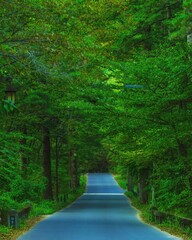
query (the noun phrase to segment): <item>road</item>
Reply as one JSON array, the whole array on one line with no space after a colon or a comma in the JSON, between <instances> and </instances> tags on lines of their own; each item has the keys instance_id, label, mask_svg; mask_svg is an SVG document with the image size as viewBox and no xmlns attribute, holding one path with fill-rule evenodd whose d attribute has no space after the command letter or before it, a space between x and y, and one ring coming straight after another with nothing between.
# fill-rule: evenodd
<instances>
[{"instance_id":1,"label":"road","mask_svg":"<svg viewBox=\"0 0 192 240\"><path fill-rule=\"evenodd\" d=\"M83 195L70 206L50 216L38 224L28 232L19 238L17 240L167 240L165 239L173 240L177 240L180 238L177 238L148 225L140 221L137 216L137 211L131 206L129 201L124 194L124 190L119 187L111 174L88 174L88 181L86 193Z\"/></svg>"}]
</instances>

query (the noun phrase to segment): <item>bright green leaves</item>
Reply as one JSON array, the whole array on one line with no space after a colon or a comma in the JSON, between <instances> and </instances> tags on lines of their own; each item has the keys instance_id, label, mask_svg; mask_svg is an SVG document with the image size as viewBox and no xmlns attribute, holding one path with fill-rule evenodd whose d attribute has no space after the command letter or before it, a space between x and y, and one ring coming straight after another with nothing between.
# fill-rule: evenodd
<instances>
[{"instance_id":1,"label":"bright green leaves","mask_svg":"<svg viewBox=\"0 0 192 240\"><path fill-rule=\"evenodd\" d=\"M42 127L48 127L52 139L58 136L62 160L59 164L59 170L64 176L66 189L70 188L67 183L69 178L67 170L69 149L76 151L78 157L79 171L99 170L109 160L113 169L127 175L127 168L131 169L136 184L139 180L139 173L142 168L148 168L150 173L149 183L154 182L158 179L155 185L157 194L163 193L163 199L157 198L160 205L171 196L165 192L173 188L175 199L169 204L175 207L176 192L174 178L180 187L189 188L189 182L178 177L184 172L189 178L190 172L190 164L186 165L186 159L191 159L191 153L181 157L183 143L188 151L191 140L191 93L192 89L191 84L191 50L180 33L184 33L189 20L188 10L190 1L184 1L184 10L178 1L156 1L132 0L128 1L110 0L95 1L82 0L72 1L54 0L50 1L34 0L19 1L15 0L0 3L1 22L0 65L2 75L9 75L14 78L14 82L18 87L18 112L7 120L2 113L1 125L4 133L8 130L8 136L3 139L3 146L0 150L0 158L3 163L0 168L2 174L1 177L8 185L2 187L11 189L18 201L25 197L32 198L31 194L24 194L28 184L41 193L44 186L41 175L42 153ZM21 132L26 130L28 136L34 136L33 140L28 140L22 145L29 146L33 150L28 159L31 164L27 169L32 177L23 182L17 194L14 190L22 179L19 175L21 161L28 153L26 149L20 149L19 145L24 140L20 135L12 136L17 130ZM16 109L12 102L3 101L4 110L11 113ZM174 162L180 167L174 169L175 173L174 177L168 175ZM15 169L18 176L10 186L10 179ZM36 179L41 179L42 188L38 189ZM182 196L186 196L186 191L180 191L179 202ZM56 160L52 159L52 172ZM55 144L52 140L52 149L55 149Z\"/></svg>"},{"instance_id":2,"label":"bright green leaves","mask_svg":"<svg viewBox=\"0 0 192 240\"><path fill-rule=\"evenodd\" d=\"M3 109L7 112L11 112L15 110L16 109L18 108L16 106L12 101L6 100L1 101L3 102Z\"/></svg>"},{"instance_id":3,"label":"bright green leaves","mask_svg":"<svg viewBox=\"0 0 192 240\"><path fill-rule=\"evenodd\" d=\"M2 132L1 130L0 135L0 143L1 141L0 150L0 170L1 188L4 188L9 189L9 184L14 177L19 173L20 162L19 161L19 156L18 154L20 149L20 145L19 141L22 137L20 133L16 132L10 133Z\"/></svg>"},{"instance_id":4,"label":"bright green leaves","mask_svg":"<svg viewBox=\"0 0 192 240\"><path fill-rule=\"evenodd\" d=\"M102 143L104 147L109 153L110 163L113 168L123 174L127 174L127 167L132 173L136 185L140 180L140 170L147 168L149 173L148 183L155 185L157 197L157 203L161 206L168 201L170 206L176 210L176 199L181 202L182 196L187 196L185 203L190 203L189 188L191 192L190 178L192 169L190 147L192 126L191 121L192 116L191 113L192 102L191 97L191 79L192 75L191 68L191 50L186 41L186 21L189 8L188 4L187 9L182 6L181 1L140 1L130 1L127 8L122 9L117 16L112 19L109 15L114 12L111 8L108 17L108 30L114 28L118 27L116 34L110 34L114 37L112 41L102 42L102 47L106 49L110 50L110 59L101 70L106 78L106 82L113 92L106 104L107 113L103 119L100 131L103 135ZM170 184L174 195L174 199L170 200L168 194ZM173 175L171 169L175 163L178 166ZM185 172L186 177L185 180L179 177ZM127 21L121 19L128 13ZM122 86L128 86L125 90ZM181 190L186 187L188 190ZM113 90L118 87L118 91Z\"/></svg>"}]
</instances>

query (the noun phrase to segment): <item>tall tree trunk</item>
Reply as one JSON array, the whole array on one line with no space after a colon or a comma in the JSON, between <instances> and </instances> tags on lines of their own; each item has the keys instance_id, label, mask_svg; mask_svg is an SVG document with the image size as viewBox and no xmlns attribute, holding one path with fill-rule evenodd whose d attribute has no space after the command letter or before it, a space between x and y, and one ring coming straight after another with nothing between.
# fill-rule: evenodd
<instances>
[{"instance_id":1,"label":"tall tree trunk","mask_svg":"<svg viewBox=\"0 0 192 240\"><path fill-rule=\"evenodd\" d=\"M188 148L187 144L181 143L178 139L177 143L178 141L178 146L180 155L183 159L185 168L184 170L186 175L187 174L189 177L188 181L191 192L192 192L192 174L191 172L192 168L188 155L189 155L188 152Z\"/></svg>"},{"instance_id":2,"label":"tall tree trunk","mask_svg":"<svg viewBox=\"0 0 192 240\"><path fill-rule=\"evenodd\" d=\"M56 201L58 201L59 197L59 178L58 174L59 162L58 147L58 137L56 137L56 144L55 148L56 146L56 153L55 151L56 156L55 154L56 162L56 170L55 175L56 173L55 182L55 189L56 197Z\"/></svg>"},{"instance_id":3,"label":"tall tree trunk","mask_svg":"<svg viewBox=\"0 0 192 240\"><path fill-rule=\"evenodd\" d=\"M148 25L147 27L146 25L145 31L146 39L144 43L145 49L149 51L152 49L152 43L151 34L151 30L152 30L150 25Z\"/></svg>"},{"instance_id":4,"label":"tall tree trunk","mask_svg":"<svg viewBox=\"0 0 192 240\"><path fill-rule=\"evenodd\" d=\"M27 174L27 171L28 159L23 153L23 149L21 149L21 172L23 177L26 178ZM20 142L21 146L24 146L22 147L26 146L27 142L25 137L23 138L22 138ZM22 130L23 134L26 135L27 133L26 127L25 126Z\"/></svg>"},{"instance_id":5,"label":"tall tree trunk","mask_svg":"<svg viewBox=\"0 0 192 240\"><path fill-rule=\"evenodd\" d=\"M73 186L73 177L72 166L72 162L73 152L71 148L69 148L68 157L69 170L70 182L70 188L74 187Z\"/></svg>"},{"instance_id":6,"label":"tall tree trunk","mask_svg":"<svg viewBox=\"0 0 192 240\"><path fill-rule=\"evenodd\" d=\"M168 16L166 16L168 20L172 18L172 13L171 6L170 5L166 5L166 15ZM168 26L167 31L169 37L170 34L170 29Z\"/></svg>"},{"instance_id":7,"label":"tall tree trunk","mask_svg":"<svg viewBox=\"0 0 192 240\"><path fill-rule=\"evenodd\" d=\"M188 151L188 147L186 143L184 143L179 139L178 138L177 130L175 125L172 125L173 130L175 131L175 135L178 147L178 152L180 156L182 159L184 166L184 174L189 176L189 180L188 181L191 192L192 192L192 177L191 170L192 168L191 163L188 156L189 155ZM181 108L182 108L181 104L180 107Z\"/></svg>"},{"instance_id":8,"label":"tall tree trunk","mask_svg":"<svg viewBox=\"0 0 192 240\"><path fill-rule=\"evenodd\" d=\"M127 170L127 183L128 191L133 192L134 192L134 185L133 178L129 170L129 167Z\"/></svg>"},{"instance_id":9,"label":"tall tree trunk","mask_svg":"<svg viewBox=\"0 0 192 240\"><path fill-rule=\"evenodd\" d=\"M80 185L80 177L78 171L78 161L77 156L74 156L74 161L75 175L74 174L75 180L75 187L79 187Z\"/></svg>"},{"instance_id":10,"label":"tall tree trunk","mask_svg":"<svg viewBox=\"0 0 192 240\"><path fill-rule=\"evenodd\" d=\"M148 191L146 190L148 178L148 169L141 169L140 172L139 190L139 198L142 203L147 203L148 201Z\"/></svg>"},{"instance_id":11,"label":"tall tree trunk","mask_svg":"<svg viewBox=\"0 0 192 240\"><path fill-rule=\"evenodd\" d=\"M186 24L187 32L187 43L191 45L192 43L192 9L191 2L188 0L183 1L185 2L185 13L188 17L187 16L187 20L185 24Z\"/></svg>"},{"instance_id":12,"label":"tall tree trunk","mask_svg":"<svg viewBox=\"0 0 192 240\"><path fill-rule=\"evenodd\" d=\"M73 150L73 149L70 148L69 153L69 166L70 180L71 178L70 182L70 186L73 190L74 189L79 186L79 178L77 168L77 161L76 156Z\"/></svg>"},{"instance_id":13,"label":"tall tree trunk","mask_svg":"<svg viewBox=\"0 0 192 240\"><path fill-rule=\"evenodd\" d=\"M45 199L53 199L52 186L51 166L51 154L50 137L50 133L48 128L44 126L43 129L43 165L44 175L47 180L47 183L44 195Z\"/></svg>"}]
</instances>

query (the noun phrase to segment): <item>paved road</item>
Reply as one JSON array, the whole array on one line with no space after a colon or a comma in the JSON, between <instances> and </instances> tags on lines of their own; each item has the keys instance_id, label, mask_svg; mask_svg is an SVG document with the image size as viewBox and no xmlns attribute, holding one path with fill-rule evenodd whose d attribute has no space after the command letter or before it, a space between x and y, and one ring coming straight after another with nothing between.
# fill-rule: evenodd
<instances>
[{"instance_id":1,"label":"paved road","mask_svg":"<svg viewBox=\"0 0 192 240\"><path fill-rule=\"evenodd\" d=\"M169 235L141 222L137 217L136 209L132 208L127 198L123 194L124 191L120 188L110 174L89 174L86 193L69 207L52 215L38 224L31 230L17 240L167 240L165 239L173 240L180 239L173 236Z\"/></svg>"}]
</instances>

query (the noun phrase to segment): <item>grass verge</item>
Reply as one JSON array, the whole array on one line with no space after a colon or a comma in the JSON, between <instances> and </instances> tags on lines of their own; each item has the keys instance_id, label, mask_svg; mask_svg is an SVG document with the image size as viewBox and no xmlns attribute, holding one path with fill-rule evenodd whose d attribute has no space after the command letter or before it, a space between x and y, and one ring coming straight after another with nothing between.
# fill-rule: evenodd
<instances>
[{"instance_id":1,"label":"grass verge","mask_svg":"<svg viewBox=\"0 0 192 240\"><path fill-rule=\"evenodd\" d=\"M171 234L181 238L184 240L192 240L192 234L191 229L183 228L178 225L178 223L170 221L165 221L162 223L161 224L153 221L152 218L151 212L150 205L146 205L141 203L138 199L138 198L134 196L131 192L126 192L125 195L130 199L132 206L138 210L139 212L139 218L144 222L148 224L158 228L163 231L165 231ZM127 189L126 180L121 177L120 175L114 175L115 178L121 188L126 189Z\"/></svg>"},{"instance_id":2,"label":"grass verge","mask_svg":"<svg viewBox=\"0 0 192 240\"><path fill-rule=\"evenodd\" d=\"M20 227L18 229L14 229L1 225L0 226L0 239L3 240L16 240L19 236L23 234L29 230L36 224L40 221L44 219L48 215L52 214L68 206L84 193L86 185L87 178L86 176L82 176L80 182L80 186L76 191L72 192L68 195L68 199L64 202L49 201L45 201L45 200L39 203L35 203L33 204L31 212L28 219L27 219L23 222L20 223Z\"/></svg>"}]
</instances>

